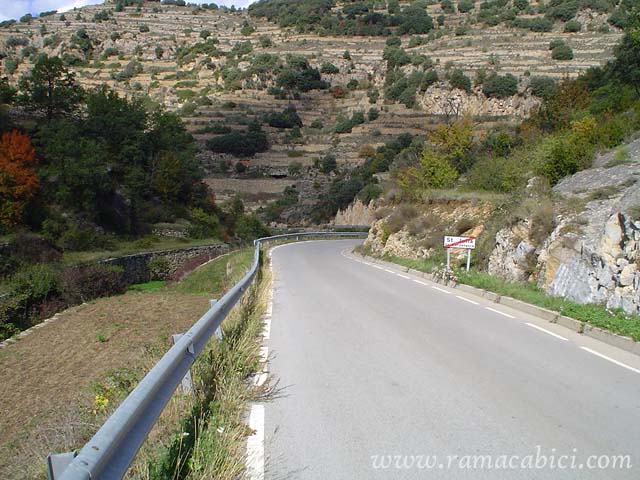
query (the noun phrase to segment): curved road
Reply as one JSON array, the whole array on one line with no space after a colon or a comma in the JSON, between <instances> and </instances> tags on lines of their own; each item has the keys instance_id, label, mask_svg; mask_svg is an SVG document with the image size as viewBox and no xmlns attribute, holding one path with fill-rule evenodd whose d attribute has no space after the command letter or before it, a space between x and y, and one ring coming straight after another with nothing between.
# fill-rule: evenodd
<instances>
[{"instance_id":1,"label":"curved road","mask_svg":"<svg viewBox=\"0 0 640 480\"><path fill-rule=\"evenodd\" d=\"M518 311L417 278L366 263L349 255L356 241L314 241L280 246L273 250L274 291L273 310L268 346L271 374L279 378L282 395L264 406L265 479L409 479L418 478L457 479L640 479L640 358ZM615 461L623 468L610 468ZM627 454L628 458L608 457Z\"/></svg>"}]
</instances>

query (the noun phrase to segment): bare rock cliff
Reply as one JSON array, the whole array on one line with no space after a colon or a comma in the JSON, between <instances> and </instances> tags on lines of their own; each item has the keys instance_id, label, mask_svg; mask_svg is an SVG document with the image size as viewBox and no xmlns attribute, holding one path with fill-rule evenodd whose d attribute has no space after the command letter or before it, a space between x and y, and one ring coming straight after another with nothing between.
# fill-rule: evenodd
<instances>
[{"instance_id":1,"label":"bare rock cliff","mask_svg":"<svg viewBox=\"0 0 640 480\"><path fill-rule=\"evenodd\" d=\"M513 280L535 280L539 286L551 295L562 296L580 303L600 303L612 308L621 308L628 313L640 314L640 305L638 264L640 260L640 186L640 139L623 149L601 157L594 168L580 172L562 181L553 189L564 204L573 206L556 217L557 225L547 239L537 248L532 244L530 223L527 219L499 231L496 237L496 245L489 260L489 272Z\"/></svg>"}]
</instances>

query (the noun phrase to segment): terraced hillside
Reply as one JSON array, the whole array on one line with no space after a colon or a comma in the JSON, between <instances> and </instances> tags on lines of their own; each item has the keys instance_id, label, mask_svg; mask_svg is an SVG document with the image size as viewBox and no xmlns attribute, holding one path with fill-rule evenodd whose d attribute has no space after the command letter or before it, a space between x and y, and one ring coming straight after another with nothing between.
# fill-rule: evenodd
<instances>
[{"instance_id":1,"label":"terraced hillside","mask_svg":"<svg viewBox=\"0 0 640 480\"><path fill-rule=\"evenodd\" d=\"M434 22L425 34L402 34L394 25L378 36L338 35L278 25L254 9L247 12L143 2L137 5L121 0L101 5L4 24L0 31L1 72L15 82L30 69L39 53L62 56L85 88L105 84L126 95L145 95L180 112L201 145L200 158L209 175L208 183L220 200L238 192L254 207L276 198L289 187L295 185L294 199L285 207L302 213L288 217L298 222L323 198L335 174L332 168L322 168L322 160L333 155L340 170L361 165L371 150L405 133L425 136L430 128L456 115L471 114L486 130L527 116L538 103L534 81L572 77L611 58L612 49L622 34L607 12L581 7L569 22L553 16L544 31L532 31L531 19L543 19L542 9L535 0L519 11L522 1L500 0L516 19L509 21L487 14L500 9L490 2L466 2L472 7L450 6L451 2L401 2L396 8L423 7ZM515 77L515 90L492 92L485 87L494 72L499 79ZM560 60L548 46L561 40L572 49L572 59ZM386 14L396 4L381 2L361 2L370 14ZM336 18L351 18L345 9L357 3L327 2ZM298 117L291 123L282 123L282 113L292 104ZM264 133L269 146L248 147ZM469 85L461 85L457 80L466 76ZM251 137L251 128L260 132Z\"/></svg>"}]
</instances>

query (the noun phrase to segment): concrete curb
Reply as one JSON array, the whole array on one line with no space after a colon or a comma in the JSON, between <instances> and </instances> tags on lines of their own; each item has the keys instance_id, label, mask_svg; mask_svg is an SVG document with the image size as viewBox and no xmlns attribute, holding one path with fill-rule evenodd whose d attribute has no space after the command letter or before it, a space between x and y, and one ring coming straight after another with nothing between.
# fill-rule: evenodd
<instances>
[{"instance_id":1,"label":"concrete curb","mask_svg":"<svg viewBox=\"0 0 640 480\"><path fill-rule=\"evenodd\" d=\"M556 323L573 331L598 340L631 353L640 355L640 342L636 342L632 338L619 335L570 317L564 316L559 313L506 296L501 296L496 293L463 284L458 283L450 286L460 291L488 299L493 302L501 304L522 312L536 316L551 323ZM436 283L444 283L432 274L411 269L380 259L353 252L353 254L372 262L379 264L394 270L412 274L432 281Z\"/></svg>"}]
</instances>

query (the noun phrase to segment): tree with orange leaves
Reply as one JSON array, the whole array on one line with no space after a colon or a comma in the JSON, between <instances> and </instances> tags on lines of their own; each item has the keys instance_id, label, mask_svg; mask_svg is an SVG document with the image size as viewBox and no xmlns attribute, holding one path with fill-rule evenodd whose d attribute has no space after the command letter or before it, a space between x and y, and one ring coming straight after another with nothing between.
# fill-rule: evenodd
<instances>
[{"instance_id":1,"label":"tree with orange leaves","mask_svg":"<svg viewBox=\"0 0 640 480\"><path fill-rule=\"evenodd\" d=\"M21 133L16 130L4 132L0 138L0 226L12 228L20 221L24 209L29 199L37 193L39 188L39 181L34 166L36 162L36 154L27 135Z\"/></svg>"}]
</instances>

